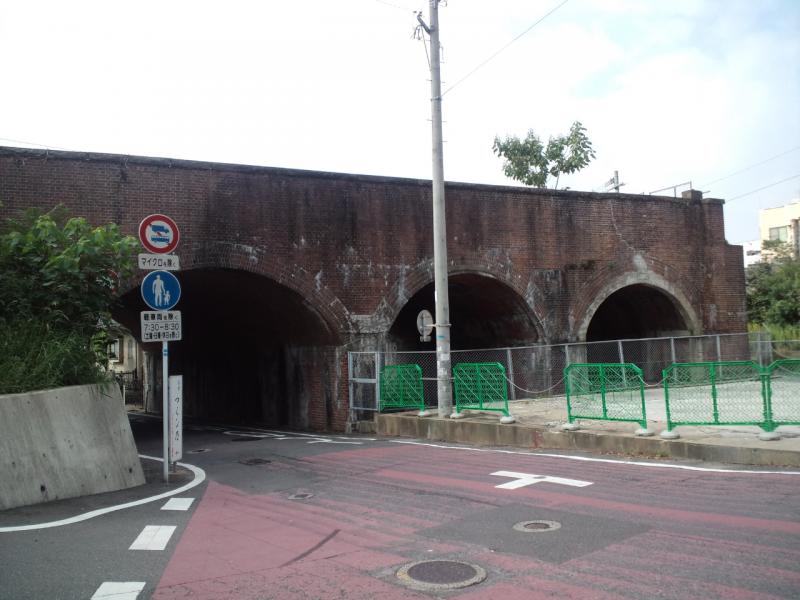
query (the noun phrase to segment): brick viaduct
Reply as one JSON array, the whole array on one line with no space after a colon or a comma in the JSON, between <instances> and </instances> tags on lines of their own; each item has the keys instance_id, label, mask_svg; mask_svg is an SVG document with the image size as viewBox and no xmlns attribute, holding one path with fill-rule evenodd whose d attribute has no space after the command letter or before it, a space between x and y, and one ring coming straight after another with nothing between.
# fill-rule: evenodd
<instances>
[{"instance_id":1,"label":"brick viaduct","mask_svg":"<svg viewBox=\"0 0 800 600\"><path fill-rule=\"evenodd\" d=\"M27 207L51 208L59 202L96 224L113 221L134 236L142 217L160 211L175 218L182 232L180 248L184 340L173 345L170 372L183 374L187 415L313 429L343 429L348 415L347 351L362 349L432 349L432 344L420 344L415 324L419 309L434 310L430 181L113 155L0 148L0 217L14 216ZM744 278L741 248L725 243L722 202L691 191L682 198L561 191L456 183L446 184L452 342L455 349L685 334L742 332L745 328ZM128 282L116 317L138 335L138 311L144 309L135 280Z\"/></svg>"}]
</instances>

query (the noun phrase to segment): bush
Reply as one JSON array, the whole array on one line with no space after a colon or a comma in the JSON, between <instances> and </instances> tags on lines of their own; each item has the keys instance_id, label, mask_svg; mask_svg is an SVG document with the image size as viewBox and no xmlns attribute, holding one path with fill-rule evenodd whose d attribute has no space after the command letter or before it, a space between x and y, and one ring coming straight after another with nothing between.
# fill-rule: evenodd
<instances>
[{"instance_id":1,"label":"bush","mask_svg":"<svg viewBox=\"0 0 800 600\"><path fill-rule=\"evenodd\" d=\"M40 321L17 321L0 323L0 394L18 393L34 390L107 381L107 376L97 362L95 350L92 346L92 340L83 333L74 330L53 328Z\"/></svg>"},{"instance_id":2,"label":"bush","mask_svg":"<svg viewBox=\"0 0 800 600\"><path fill-rule=\"evenodd\" d=\"M7 220L0 236L0 393L15 393L61 386L94 383L105 379L102 367L106 364L105 347L107 333L112 326L111 308L116 299L118 280L133 273L136 242L131 236L124 236L114 223L95 228L82 218L68 218L64 209L58 207L47 213L31 209L19 220Z\"/></svg>"}]
</instances>

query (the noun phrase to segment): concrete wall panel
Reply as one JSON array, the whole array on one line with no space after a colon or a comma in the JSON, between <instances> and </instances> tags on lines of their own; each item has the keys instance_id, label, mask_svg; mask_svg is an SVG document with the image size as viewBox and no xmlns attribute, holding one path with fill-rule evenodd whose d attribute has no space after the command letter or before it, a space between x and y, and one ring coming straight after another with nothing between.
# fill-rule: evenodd
<instances>
[{"instance_id":1,"label":"concrete wall panel","mask_svg":"<svg viewBox=\"0 0 800 600\"><path fill-rule=\"evenodd\" d=\"M0 396L0 510L55 500L123 489L143 484L144 477L119 389L116 385L101 386L87 385L26 393Z\"/></svg>"}]
</instances>

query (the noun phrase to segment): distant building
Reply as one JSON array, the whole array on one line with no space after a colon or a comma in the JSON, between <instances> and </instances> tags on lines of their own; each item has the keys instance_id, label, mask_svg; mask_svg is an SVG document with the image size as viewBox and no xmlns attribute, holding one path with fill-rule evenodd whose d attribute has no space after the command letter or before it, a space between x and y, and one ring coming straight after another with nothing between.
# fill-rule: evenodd
<instances>
[{"instance_id":1,"label":"distant building","mask_svg":"<svg viewBox=\"0 0 800 600\"><path fill-rule=\"evenodd\" d=\"M744 267L746 268L761 260L761 240L751 240L743 243Z\"/></svg>"},{"instance_id":2,"label":"distant building","mask_svg":"<svg viewBox=\"0 0 800 600\"><path fill-rule=\"evenodd\" d=\"M790 245L794 257L800 257L800 200L783 206L759 210L760 241L779 241ZM769 260L768 252L761 255L764 259Z\"/></svg>"}]
</instances>

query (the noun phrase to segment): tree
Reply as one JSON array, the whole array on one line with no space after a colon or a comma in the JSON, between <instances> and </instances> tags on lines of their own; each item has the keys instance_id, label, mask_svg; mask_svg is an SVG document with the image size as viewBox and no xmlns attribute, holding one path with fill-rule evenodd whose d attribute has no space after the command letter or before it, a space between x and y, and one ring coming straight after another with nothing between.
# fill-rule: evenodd
<instances>
[{"instance_id":1,"label":"tree","mask_svg":"<svg viewBox=\"0 0 800 600\"><path fill-rule=\"evenodd\" d=\"M137 244L133 237L122 235L115 223L93 228L84 218L69 218L61 206L47 213L32 208L20 220L8 220L0 234L0 394L92 382L102 378L97 364L104 364L106 335L112 326L111 310L115 301L119 279L132 275Z\"/></svg>"},{"instance_id":2,"label":"tree","mask_svg":"<svg viewBox=\"0 0 800 600\"><path fill-rule=\"evenodd\" d=\"M800 322L800 260L793 255L788 244L776 241L765 241L762 249L772 257L772 261L755 263L746 269L746 285L748 320L752 323L763 325L774 325L782 327L796 327Z\"/></svg>"},{"instance_id":3,"label":"tree","mask_svg":"<svg viewBox=\"0 0 800 600\"><path fill-rule=\"evenodd\" d=\"M533 130L529 130L524 141L515 136L508 136L503 140L496 136L494 140L493 149L494 153L505 159L503 167L505 175L526 185L545 188L550 177L555 177L555 188L562 174L570 174L585 168L595 157L595 153L581 123L577 120L571 127L568 135L550 138L545 147Z\"/></svg>"}]
</instances>

